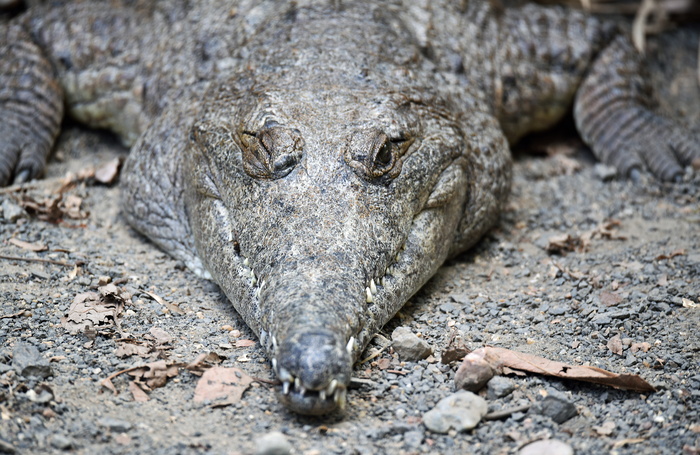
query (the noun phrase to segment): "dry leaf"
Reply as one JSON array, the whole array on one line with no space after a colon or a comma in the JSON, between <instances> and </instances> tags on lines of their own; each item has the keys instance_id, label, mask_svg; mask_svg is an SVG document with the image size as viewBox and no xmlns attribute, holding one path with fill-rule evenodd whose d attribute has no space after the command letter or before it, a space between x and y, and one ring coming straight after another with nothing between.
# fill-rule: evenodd
<instances>
[{"instance_id":1,"label":"dry leaf","mask_svg":"<svg viewBox=\"0 0 700 455\"><path fill-rule=\"evenodd\" d=\"M662 254L656 257L655 260L657 261L670 259L676 257L676 256L685 255L685 250L683 249L679 249L667 254Z\"/></svg>"},{"instance_id":2,"label":"dry leaf","mask_svg":"<svg viewBox=\"0 0 700 455\"><path fill-rule=\"evenodd\" d=\"M643 342L641 343L632 343L630 347L631 353L635 353L641 350L643 352L648 352L651 347L651 344L647 342Z\"/></svg>"},{"instance_id":3,"label":"dry leaf","mask_svg":"<svg viewBox=\"0 0 700 455\"><path fill-rule=\"evenodd\" d=\"M173 337L164 330L158 327L152 327L149 331L150 335L153 336L157 345L161 345L170 343L173 341Z\"/></svg>"},{"instance_id":4,"label":"dry leaf","mask_svg":"<svg viewBox=\"0 0 700 455\"><path fill-rule=\"evenodd\" d=\"M31 251L36 252L46 251L48 248L46 244L40 243L32 243L24 241L15 238L11 238L7 241L10 243L21 248Z\"/></svg>"},{"instance_id":5,"label":"dry leaf","mask_svg":"<svg viewBox=\"0 0 700 455\"><path fill-rule=\"evenodd\" d=\"M155 300L155 301L164 306L170 311L177 314L182 315L186 313L176 305L168 302L156 294L145 290L145 293Z\"/></svg>"},{"instance_id":6,"label":"dry leaf","mask_svg":"<svg viewBox=\"0 0 700 455\"><path fill-rule=\"evenodd\" d=\"M134 355L137 355L141 357L145 357L152 352L151 347L143 345L139 345L130 343L119 343L117 348L114 352L115 356L122 358Z\"/></svg>"},{"instance_id":7,"label":"dry leaf","mask_svg":"<svg viewBox=\"0 0 700 455\"><path fill-rule=\"evenodd\" d=\"M71 305L67 315L61 319L62 326L72 334L83 333L90 333L98 330L103 330L118 325L118 316L123 310L126 301L130 300L130 295L122 289L117 287L113 284L98 288L99 292L89 292L78 294Z\"/></svg>"},{"instance_id":8,"label":"dry leaf","mask_svg":"<svg viewBox=\"0 0 700 455\"><path fill-rule=\"evenodd\" d=\"M243 394L253 381L251 377L241 370L236 368L212 367L203 374L197 384L194 395L194 402L199 403L206 401L212 402L212 406L224 406L236 403L240 401Z\"/></svg>"},{"instance_id":9,"label":"dry leaf","mask_svg":"<svg viewBox=\"0 0 700 455\"><path fill-rule=\"evenodd\" d=\"M177 376L180 364L168 364L163 360L157 360L159 361L152 362L127 372L127 373L135 378L140 383L145 383L150 389L162 387L166 384L169 378Z\"/></svg>"},{"instance_id":10,"label":"dry leaf","mask_svg":"<svg viewBox=\"0 0 700 455\"><path fill-rule=\"evenodd\" d=\"M146 402L150 400L146 392L137 384L133 381L129 381L129 390L132 394L134 401L139 402Z\"/></svg>"},{"instance_id":11,"label":"dry leaf","mask_svg":"<svg viewBox=\"0 0 700 455\"><path fill-rule=\"evenodd\" d=\"M244 339L242 340L236 340L235 345L238 348L254 346L257 343L253 340Z\"/></svg>"},{"instance_id":12,"label":"dry leaf","mask_svg":"<svg viewBox=\"0 0 700 455\"><path fill-rule=\"evenodd\" d=\"M212 365L221 363L226 357L221 356L214 352L210 352L206 354L199 354L195 359L184 367L192 372L201 371L211 367Z\"/></svg>"},{"instance_id":13,"label":"dry leaf","mask_svg":"<svg viewBox=\"0 0 700 455\"><path fill-rule=\"evenodd\" d=\"M475 350L465 358L465 362L469 359L484 360L488 366L497 371L501 371L507 368L568 379L605 385L620 389L634 391L642 393L647 392L653 392L657 390L639 376L630 374L617 374L592 366L575 366L533 355L496 347L486 347ZM456 383L459 370L455 376Z\"/></svg>"},{"instance_id":14,"label":"dry leaf","mask_svg":"<svg viewBox=\"0 0 700 455\"><path fill-rule=\"evenodd\" d=\"M615 335L615 336L609 339L607 345L608 349L612 352L618 355L622 355L623 353L623 346L622 341L619 335Z\"/></svg>"},{"instance_id":15,"label":"dry leaf","mask_svg":"<svg viewBox=\"0 0 700 455\"><path fill-rule=\"evenodd\" d=\"M380 370L385 370L389 368L391 364L391 359L387 358L382 358L377 361L377 365Z\"/></svg>"}]
</instances>

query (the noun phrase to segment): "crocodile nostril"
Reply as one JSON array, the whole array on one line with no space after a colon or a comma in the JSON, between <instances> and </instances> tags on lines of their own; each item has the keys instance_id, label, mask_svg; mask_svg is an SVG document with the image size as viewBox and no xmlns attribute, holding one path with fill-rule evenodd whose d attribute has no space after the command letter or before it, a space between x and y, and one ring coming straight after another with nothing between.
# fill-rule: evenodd
<instances>
[{"instance_id":1,"label":"crocodile nostril","mask_svg":"<svg viewBox=\"0 0 700 455\"><path fill-rule=\"evenodd\" d=\"M288 175L301 159L303 148L303 140L298 130L275 125L267 126L257 132L244 131L240 136L243 159L243 165L246 172L252 177L260 179L277 179Z\"/></svg>"}]
</instances>

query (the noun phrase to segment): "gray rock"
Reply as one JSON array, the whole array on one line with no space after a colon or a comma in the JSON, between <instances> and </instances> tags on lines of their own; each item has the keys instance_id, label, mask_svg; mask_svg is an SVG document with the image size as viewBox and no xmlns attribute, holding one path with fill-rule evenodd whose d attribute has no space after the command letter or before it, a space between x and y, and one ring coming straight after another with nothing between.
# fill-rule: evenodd
<instances>
[{"instance_id":1,"label":"gray rock","mask_svg":"<svg viewBox=\"0 0 700 455\"><path fill-rule=\"evenodd\" d=\"M572 447L562 441L554 439L549 439L547 440L540 440L526 445L521 450L516 453L519 455L573 455L574 451Z\"/></svg>"},{"instance_id":2,"label":"gray rock","mask_svg":"<svg viewBox=\"0 0 700 455\"><path fill-rule=\"evenodd\" d=\"M49 442L51 446L57 449L64 450L69 450L72 446L72 441L64 435L59 434L55 434L50 437Z\"/></svg>"},{"instance_id":3,"label":"gray rock","mask_svg":"<svg viewBox=\"0 0 700 455\"><path fill-rule=\"evenodd\" d=\"M24 209L20 206L8 199L5 199L2 204L2 215L4 219L10 222L14 222L18 219L25 215Z\"/></svg>"},{"instance_id":4,"label":"gray rock","mask_svg":"<svg viewBox=\"0 0 700 455\"><path fill-rule=\"evenodd\" d=\"M487 387L488 399L492 400L495 399L504 397L512 393L515 388L513 381L505 377L501 376L495 376L488 382Z\"/></svg>"},{"instance_id":5,"label":"gray rock","mask_svg":"<svg viewBox=\"0 0 700 455\"><path fill-rule=\"evenodd\" d=\"M458 431L464 431L474 428L480 421L487 411L487 404L485 400L472 392L464 391L460 391L439 401L434 409L424 414L423 418L423 422L428 429L437 433L446 433L451 429Z\"/></svg>"},{"instance_id":6,"label":"gray rock","mask_svg":"<svg viewBox=\"0 0 700 455\"><path fill-rule=\"evenodd\" d=\"M45 379L53 374L48 361L43 357L35 346L22 342L18 342L13 351L13 356L12 365L16 372L22 376L27 377L33 376L38 378Z\"/></svg>"},{"instance_id":7,"label":"gray rock","mask_svg":"<svg viewBox=\"0 0 700 455\"><path fill-rule=\"evenodd\" d=\"M392 345L395 350L403 361L416 361L424 359L431 355L433 353L433 349L425 341L418 337L405 327L399 327L392 332Z\"/></svg>"},{"instance_id":8,"label":"gray rock","mask_svg":"<svg viewBox=\"0 0 700 455\"><path fill-rule=\"evenodd\" d=\"M568 420L578 414L577 410L574 404L570 402L564 394L555 390L549 389L548 394L541 402L537 403L531 408L531 412L543 415L549 417L555 422L560 424Z\"/></svg>"},{"instance_id":9,"label":"gray rock","mask_svg":"<svg viewBox=\"0 0 700 455\"><path fill-rule=\"evenodd\" d=\"M403 439L406 445L411 448L415 449L421 446L424 438L424 432L419 430L407 431L403 436Z\"/></svg>"},{"instance_id":10,"label":"gray rock","mask_svg":"<svg viewBox=\"0 0 700 455\"><path fill-rule=\"evenodd\" d=\"M273 431L264 435L256 440L256 444L257 448L255 454L258 455L286 455L292 453L292 447L283 433L277 431Z\"/></svg>"},{"instance_id":11,"label":"gray rock","mask_svg":"<svg viewBox=\"0 0 700 455\"><path fill-rule=\"evenodd\" d=\"M123 420L115 418L109 417L103 417L96 422L101 426L108 428L110 431L120 433L125 433L132 429L132 425L130 422Z\"/></svg>"},{"instance_id":12,"label":"gray rock","mask_svg":"<svg viewBox=\"0 0 700 455\"><path fill-rule=\"evenodd\" d=\"M601 163L596 163L594 167L594 172L596 177L602 181L609 181L613 179L617 176L617 170L615 167L611 166Z\"/></svg>"}]
</instances>

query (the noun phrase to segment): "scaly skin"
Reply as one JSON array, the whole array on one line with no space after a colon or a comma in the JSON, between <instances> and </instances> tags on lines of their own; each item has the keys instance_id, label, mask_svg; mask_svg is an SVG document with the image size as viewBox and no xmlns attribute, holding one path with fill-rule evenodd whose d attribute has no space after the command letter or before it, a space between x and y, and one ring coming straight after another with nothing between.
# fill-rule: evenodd
<instances>
[{"instance_id":1,"label":"scaly skin","mask_svg":"<svg viewBox=\"0 0 700 455\"><path fill-rule=\"evenodd\" d=\"M39 173L61 122L63 98L68 113L87 124L115 131L133 149L124 171L124 213L131 224L194 271L217 282L267 350L280 381L280 401L299 413L322 414L343 406L353 364L371 338L434 273L446 259L473 245L496 221L511 183L508 145L529 131L547 128L559 119L576 99L575 115L583 136L599 156L626 174L647 166L664 180L676 177L681 167L700 154L691 137L667 119L650 136L641 132L661 121L648 101L639 56L613 30L578 12L529 6L519 10L494 10L488 2L337 2L191 2L145 0L105 6L91 2L75 2L59 8L30 11L0 32L0 112L15 128L2 131L7 139L0 144L0 183L31 178ZM639 133L647 149L630 145ZM626 140L610 141L617 130Z\"/></svg>"}]
</instances>

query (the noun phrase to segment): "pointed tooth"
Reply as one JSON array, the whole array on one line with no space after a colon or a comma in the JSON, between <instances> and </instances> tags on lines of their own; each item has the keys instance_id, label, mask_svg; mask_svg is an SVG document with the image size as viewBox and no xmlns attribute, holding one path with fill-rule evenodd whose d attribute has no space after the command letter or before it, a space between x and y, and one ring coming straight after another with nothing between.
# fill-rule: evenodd
<instances>
[{"instance_id":1,"label":"pointed tooth","mask_svg":"<svg viewBox=\"0 0 700 455\"><path fill-rule=\"evenodd\" d=\"M371 279L370 284L370 290L372 294L376 294L377 292L376 284L374 280L375 279Z\"/></svg>"},{"instance_id":2,"label":"pointed tooth","mask_svg":"<svg viewBox=\"0 0 700 455\"><path fill-rule=\"evenodd\" d=\"M277 360L276 358L272 358L271 364L272 362L273 371L277 372Z\"/></svg>"},{"instance_id":3,"label":"pointed tooth","mask_svg":"<svg viewBox=\"0 0 700 455\"><path fill-rule=\"evenodd\" d=\"M341 410L345 408L346 402L346 390L343 388L338 388L335 392L334 396L334 400L337 405Z\"/></svg>"},{"instance_id":4,"label":"pointed tooth","mask_svg":"<svg viewBox=\"0 0 700 455\"><path fill-rule=\"evenodd\" d=\"M272 344L275 350L277 350L278 346L276 336L273 335L271 338L272 342Z\"/></svg>"},{"instance_id":5,"label":"pointed tooth","mask_svg":"<svg viewBox=\"0 0 700 455\"><path fill-rule=\"evenodd\" d=\"M325 389L321 389L319 392L319 398L323 401L327 400L326 399L326 391Z\"/></svg>"},{"instance_id":6,"label":"pointed tooth","mask_svg":"<svg viewBox=\"0 0 700 455\"><path fill-rule=\"evenodd\" d=\"M298 391L302 388L301 383L301 381L299 377L296 377L294 380L294 387L296 391Z\"/></svg>"},{"instance_id":7,"label":"pointed tooth","mask_svg":"<svg viewBox=\"0 0 700 455\"><path fill-rule=\"evenodd\" d=\"M383 287L385 287L385 276L382 276L380 279L380 285Z\"/></svg>"},{"instance_id":8,"label":"pointed tooth","mask_svg":"<svg viewBox=\"0 0 700 455\"><path fill-rule=\"evenodd\" d=\"M248 258L246 258L248 257L244 258L243 265L247 267L249 266L249 262L250 263Z\"/></svg>"},{"instance_id":9,"label":"pointed tooth","mask_svg":"<svg viewBox=\"0 0 700 455\"><path fill-rule=\"evenodd\" d=\"M302 386L300 387L299 387L298 391L301 397L305 397L304 396L306 393L306 388Z\"/></svg>"},{"instance_id":10,"label":"pointed tooth","mask_svg":"<svg viewBox=\"0 0 700 455\"><path fill-rule=\"evenodd\" d=\"M338 384L338 381L335 379L333 379L328 386L326 390L326 393L329 395L333 395L333 394L335 391Z\"/></svg>"},{"instance_id":11,"label":"pointed tooth","mask_svg":"<svg viewBox=\"0 0 700 455\"><path fill-rule=\"evenodd\" d=\"M370 288L368 286L366 289L366 303L372 303L374 302L372 293Z\"/></svg>"},{"instance_id":12,"label":"pointed tooth","mask_svg":"<svg viewBox=\"0 0 700 455\"><path fill-rule=\"evenodd\" d=\"M290 382L294 380L293 376L291 374L288 370L284 368L280 368L278 375L278 377L283 383L286 382Z\"/></svg>"},{"instance_id":13,"label":"pointed tooth","mask_svg":"<svg viewBox=\"0 0 700 455\"><path fill-rule=\"evenodd\" d=\"M257 282L257 279L253 273L251 281L251 286L255 286Z\"/></svg>"},{"instance_id":14,"label":"pointed tooth","mask_svg":"<svg viewBox=\"0 0 700 455\"><path fill-rule=\"evenodd\" d=\"M348 342L346 346L346 350L349 355L352 356L355 345L355 338L353 337L351 337Z\"/></svg>"},{"instance_id":15,"label":"pointed tooth","mask_svg":"<svg viewBox=\"0 0 700 455\"><path fill-rule=\"evenodd\" d=\"M397 262L398 263L400 259L400 253L398 253L395 258L395 262Z\"/></svg>"},{"instance_id":16,"label":"pointed tooth","mask_svg":"<svg viewBox=\"0 0 700 455\"><path fill-rule=\"evenodd\" d=\"M289 393L291 383L288 381L284 381L282 384L282 390L284 395L288 395Z\"/></svg>"}]
</instances>

